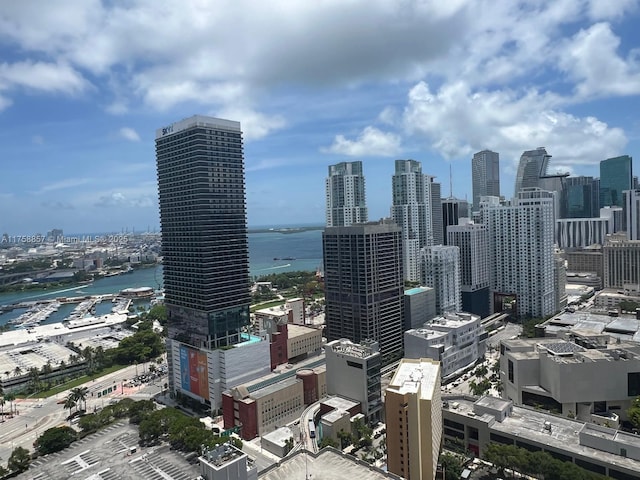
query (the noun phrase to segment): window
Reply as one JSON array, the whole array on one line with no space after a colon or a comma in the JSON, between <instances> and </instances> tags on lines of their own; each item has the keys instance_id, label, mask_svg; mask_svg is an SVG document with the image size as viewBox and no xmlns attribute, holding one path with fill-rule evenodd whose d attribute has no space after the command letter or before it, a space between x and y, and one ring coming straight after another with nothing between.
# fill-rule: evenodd
<instances>
[{"instance_id":1,"label":"window","mask_svg":"<svg viewBox=\"0 0 640 480\"><path fill-rule=\"evenodd\" d=\"M628 372L628 396L633 397L640 396L640 372Z\"/></svg>"},{"instance_id":2,"label":"window","mask_svg":"<svg viewBox=\"0 0 640 480\"><path fill-rule=\"evenodd\" d=\"M509 382L513 383L514 381L514 367L513 362L512 360L508 360L508 378Z\"/></svg>"}]
</instances>

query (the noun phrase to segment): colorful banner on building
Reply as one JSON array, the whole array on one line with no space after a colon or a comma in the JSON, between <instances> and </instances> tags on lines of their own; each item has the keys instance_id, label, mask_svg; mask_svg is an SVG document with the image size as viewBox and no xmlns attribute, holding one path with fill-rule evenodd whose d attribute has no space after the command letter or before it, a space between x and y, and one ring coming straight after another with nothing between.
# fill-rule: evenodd
<instances>
[{"instance_id":1,"label":"colorful banner on building","mask_svg":"<svg viewBox=\"0 0 640 480\"><path fill-rule=\"evenodd\" d=\"M200 351L181 345L180 348L180 361L181 383L181 388L209 401L209 392L208 375L207 358L206 354Z\"/></svg>"}]
</instances>

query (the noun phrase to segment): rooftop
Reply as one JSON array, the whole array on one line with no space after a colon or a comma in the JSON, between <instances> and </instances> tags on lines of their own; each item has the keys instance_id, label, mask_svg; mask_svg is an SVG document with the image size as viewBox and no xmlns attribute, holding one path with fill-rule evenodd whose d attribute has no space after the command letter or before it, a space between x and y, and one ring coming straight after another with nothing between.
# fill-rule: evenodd
<instances>
[{"instance_id":1,"label":"rooftop","mask_svg":"<svg viewBox=\"0 0 640 480\"><path fill-rule=\"evenodd\" d=\"M401 478L391 473L385 472L375 467L329 447L327 447L314 454L302 449L287 457L280 462L259 473L259 480L288 480L296 478L312 478L316 480L347 480L360 479L375 480L390 479L401 480Z\"/></svg>"},{"instance_id":2,"label":"rooftop","mask_svg":"<svg viewBox=\"0 0 640 480\"><path fill-rule=\"evenodd\" d=\"M306 335L311 333L318 332L318 329L313 328L305 326L289 323L287 327L289 340L290 339L300 336Z\"/></svg>"},{"instance_id":3,"label":"rooftop","mask_svg":"<svg viewBox=\"0 0 640 480\"><path fill-rule=\"evenodd\" d=\"M421 293L426 292L433 289L429 287L416 287L404 291L405 296L406 295L415 295Z\"/></svg>"},{"instance_id":4,"label":"rooftop","mask_svg":"<svg viewBox=\"0 0 640 480\"><path fill-rule=\"evenodd\" d=\"M475 401L469 397L457 396L447 398L449 407L444 409L463 415L475 417L490 423L490 431L524 438L545 448L550 447L560 451L566 451L584 458L593 458L611 464L619 465L634 471L640 471L640 462L635 460L617 455L580 444L580 433L586 424L580 421L549 414L530 408L514 406L511 415L505 418L503 422L492 421L486 414L481 417L476 416L473 408ZM640 448L640 436L624 434L624 442L631 441L634 448ZM456 410L452 405L456 403Z\"/></svg>"},{"instance_id":5,"label":"rooftop","mask_svg":"<svg viewBox=\"0 0 640 480\"><path fill-rule=\"evenodd\" d=\"M337 410L341 410L346 411L355 407L359 405L359 403L339 396L333 396L322 400L322 404L332 407Z\"/></svg>"},{"instance_id":6,"label":"rooftop","mask_svg":"<svg viewBox=\"0 0 640 480\"><path fill-rule=\"evenodd\" d=\"M281 446L285 446L287 441L295 436L291 428L287 427L280 427L273 431L262 436L262 440L263 439L277 445Z\"/></svg>"},{"instance_id":7,"label":"rooftop","mask_svg":"<svg viewBox=\"0 0 640 480\"><path fill-rule=\"evenodd\" d=\"M388 389L395 391L400 394L413 393L419 393L422 399L431 399L436 388L438 387L440 375L440 366L439 362L428 359L402 359L389 385Z\"/></svg>"},{"instance_id":8,"label":"rooftop","mask_svg":"<svg viewBox=\"0 0 640 480\"><path fill-rule=\"evenodd\" d=\"M369 345L356 344L346 339L341 339L329 343L325 345L325 348L330 349L335 353L342 354L357 358L366 358L378 353L377 343L373 342Z\"/></svg>"}]
</instances>

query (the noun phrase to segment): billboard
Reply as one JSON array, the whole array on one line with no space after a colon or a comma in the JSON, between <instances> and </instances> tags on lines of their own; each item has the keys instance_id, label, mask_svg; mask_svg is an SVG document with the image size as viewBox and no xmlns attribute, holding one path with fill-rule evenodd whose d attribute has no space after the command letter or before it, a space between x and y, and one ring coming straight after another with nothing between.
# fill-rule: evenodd
<instances>
[{"instance_id":1,"label":"billboard","mask_svg":"<svg viewBox=\"0 0 640 480\"><path fill-rule=\"evenodd\" d=\"M188 391L209 401L209 392L208 375L207 358L206 353L181 345L180 348L180 364L181 386L182 390Z\"/></svg>"}]
</instances>

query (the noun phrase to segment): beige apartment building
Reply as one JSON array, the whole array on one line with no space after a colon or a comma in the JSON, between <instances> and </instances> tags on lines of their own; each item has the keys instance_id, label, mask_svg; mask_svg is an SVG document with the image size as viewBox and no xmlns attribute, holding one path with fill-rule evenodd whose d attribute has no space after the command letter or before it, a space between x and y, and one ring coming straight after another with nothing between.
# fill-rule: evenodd
<instances>
[{"instance_id":1,"label":"beige apartment building","mask_svg":"<svg viewBox=\"0 0 640 480\"><path fill-rule=\"evenodd\" d=\"M435 478L442 436L442 407L440 391L440 362L429 359L402 359L386 391L385 406L387 429L387 446L388 470L409 480L431 480Z\"/></svg>"}]
</instances>

